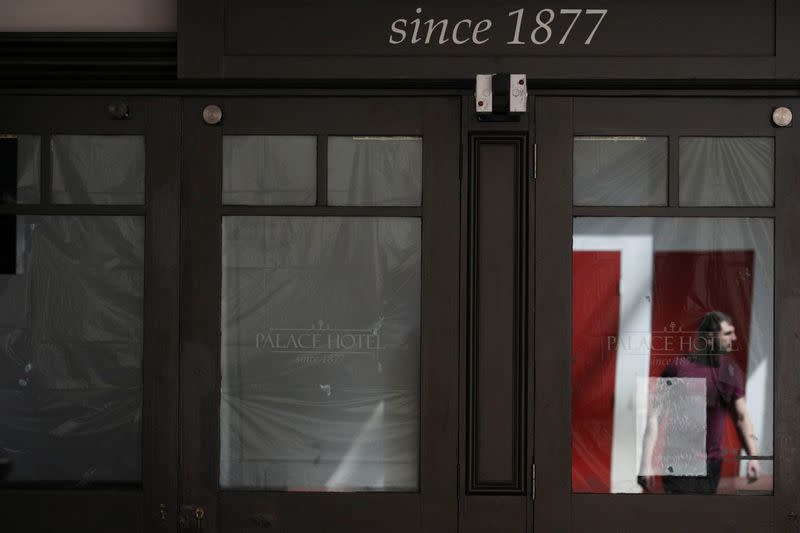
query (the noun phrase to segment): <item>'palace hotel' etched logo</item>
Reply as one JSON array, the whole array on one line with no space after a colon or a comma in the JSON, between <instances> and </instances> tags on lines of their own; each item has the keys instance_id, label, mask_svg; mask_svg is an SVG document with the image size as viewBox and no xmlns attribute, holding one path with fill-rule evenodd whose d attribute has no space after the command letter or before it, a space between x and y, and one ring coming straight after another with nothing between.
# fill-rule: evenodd
<instances>
[{"instance_id":1,"label":"'palace hotel' etched logo","mask_svg":"<svg viewBox=\"0 0 800 533\"><path fill-rule=\"evenodd\" d=\"M673 321L660 332L622 332L618 335L611 335L600 339L604 353L608 353L619 350L629 355L659 355L699 353L707 352L712 346L713 340L709 339L705 332L683 330L682 326ZM739 340L733 342L731 353L737 353L743 348Z\"/></svg>"},{"instance_id":2,"label":"'palace hotel' etched logo","mask_svg":"<svg viewBox=\"0 0 800 533\"><path fill-rule=\"evenodd\" d=\"M268 351L274 354L290 354L299 356L308 362L323 360L333 360L347 355L377 357L382 347L380 340L380 321L373 329L335 328L320 319L309 328L270 328L264 332L257 333L255 337L256 348Z\"/></svg>"}]
</instances>

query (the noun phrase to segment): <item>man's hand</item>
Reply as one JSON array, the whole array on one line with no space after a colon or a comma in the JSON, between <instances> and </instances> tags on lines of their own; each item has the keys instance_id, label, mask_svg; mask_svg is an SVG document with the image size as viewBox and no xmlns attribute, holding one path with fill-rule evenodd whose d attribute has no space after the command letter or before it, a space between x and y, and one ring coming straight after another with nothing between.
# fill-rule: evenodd
<instances>
[{"instance_id":1,"label":"man's hand","mask_svg":"<svg viewBox=\"0 0 800 533\"><path fill-rule=\"evenodd\" d=\"M760 465L758 460L749 460L747 464L747 476L748 482L752 483L756 481L760 475L761 471L760 470Z\"/></svg>"}]
</instances>

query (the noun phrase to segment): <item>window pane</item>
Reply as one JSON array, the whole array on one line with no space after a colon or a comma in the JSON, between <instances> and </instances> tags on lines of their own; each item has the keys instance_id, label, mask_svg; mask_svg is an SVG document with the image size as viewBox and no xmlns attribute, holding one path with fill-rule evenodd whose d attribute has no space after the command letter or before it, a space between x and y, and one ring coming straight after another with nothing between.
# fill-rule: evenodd
<instances>
[{"instance_id":1,"label":"window pane","mask_svg":"<svg viewBox=\"0 0 800 533\"><path fill-rule=\"evenodd\" d=\"M774 202L774 139L767 137L731 138L696 137L684 137L679 140L680 168L680 183L679 188L680 204L687 206L772 206Z\"/></svg>"},{"instance_id":2,"label":"window pane","mask_svg":"<svg viewBox=\"0 0 800 533\"><path fill-rule=\"evenodd\" d=\"M40 137L36 135L6 135L0 134L0 203L7 204L27 204L38 203L40 199Z\"/></svg>"},{"instance_id":3,"label":"window pane","mask_svg":"<svg viewBox=\"0 0 800 533\"><path fill-rule=\"evenodd\" d=\"M75 482L76 486L98 481L137 481L141 479L141 439L144 218L125 216L0 216L2 256L16 259L4 263L0 281L0 457L8 457L13 463L9 481L48 481Z\"/></svg>"},{"instance_id":4,"label":"window pane","mask_svg":"<svg viewBox=\"0 0 800 533\"><path fill-rule=\"evenodd\" d=\"M269 205L314 205L316 201L316 180L317 176L316 137L312 136L223 136L223 204Z\"/></svg>"},{"instance_id":5,"label":"window pane","mask_svg":"<svg viewBox=\"0 0 800 533\"><path fill-rule=\"evenodd\" d=\"M328 156L328 193L329 205L376 205L417 206L421 205L422 189L422 139L418 137L330 137L329 141Z\"/></svg>"},{"instance_id":6,"label":"window pane","mask_svg":"<svg viewBox=\"0 0 800 533\"><path fill-rule=\"evenodd\" d=\"M667 205L668 142L666 137L602 137L589 136L574 138L573 163L573 200L575 205L604 205L627 206Z\"/></svg>"},{"instance_id":7,"label":"window pane","mask_svg":"<svg viewBox=\"0 0 800 533\"><path fill-rule=\"evenodd\" d=\"M663 218L575 218L573 240L572 438L572 483L574 492L611 493L639 493L645 484L653 492L720 494L771 494L773 465L773 220L750 218ZM748 480L747 466L756 467L745 456L767 456L758 461L759 476ZM736 409L746 410L753 427L737 425Z\"/></svg>"},{"instance_id":8,"label":"window pane","mask_svg":"<svg viewBox=\"0 0 800 533\"><path fill-rule=\"evenodd\" d=\"M220 485L226 488L265 488L281 490L412 490L418 487L421 223L419 219L374 218L238 217L223 218L222 365Z\"/></svg>"},{"instance_id":9,"label":"window pane","mask_svg":"<svg viewBox=\"0 0 800 533\"><path fill-rule=\"evenodd\" d=\"M52 137L53 188L52 193L52 202L61 204L144 204L145 164L145 144L143 136L125 135L57 135Z\"/></svg>"}]
</instances>

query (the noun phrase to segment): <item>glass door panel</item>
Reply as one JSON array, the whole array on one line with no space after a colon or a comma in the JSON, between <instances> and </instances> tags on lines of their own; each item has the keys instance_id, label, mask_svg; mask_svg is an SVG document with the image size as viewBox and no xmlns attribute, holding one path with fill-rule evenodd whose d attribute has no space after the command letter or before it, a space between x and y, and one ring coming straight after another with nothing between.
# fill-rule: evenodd
<instances>
[{"instance_id":1,"label":"glass door panel","mask_svg":"<svg viewBox=\"0 0 800 533\"><path fill-rule=\"evenodd\" d=\"M421 237L419 218L230 216L223 218L222 347L220 486L224 488L257 488L293 491L414 491L418 489Z\"/></svg>"},{"instance_id":2,"label":"glass door panel","mask_svg":"<svg viewBox=\"0 0 800 533\"><path fill-rule=\"evenodd\" d=\"M771 494L773 465L773 348L774 224L769 218L576 217L573 224L573 262L572 483L574 492L611 493Z\"/></svg>"}]
</instances>

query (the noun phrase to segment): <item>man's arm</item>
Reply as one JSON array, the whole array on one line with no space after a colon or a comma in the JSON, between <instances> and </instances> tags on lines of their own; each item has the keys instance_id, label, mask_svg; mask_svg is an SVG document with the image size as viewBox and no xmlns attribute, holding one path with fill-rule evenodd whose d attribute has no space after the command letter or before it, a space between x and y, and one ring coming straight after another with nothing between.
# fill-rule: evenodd
<instances>
[{"instance_id":1,"label":"man's arm","mask_svg":"<svg viewBox=\"0 0 800 533\"><path fill-rule=\"evenodd\" d=\"M658 433L658 414L656 409L651 405L648 411L647 421L643 438L643 444L642 457L638 482L646 491L652 491L654 487L655 476L653 470L652 459Z\"/></svg>"},{"instance_id":2,"label":"man's arm","mask_svg":"<svg viewBox=\"0 0 800 533\"><path fill-rule=\"evenodd\" d=\"M746 402L743 396L734 401L734 415L736 424L744 449L749 456L756 456L758 453L756 439ZM760 474L760 466L758 460L752 459L748 461L747 470L747 475L750 480L756 480Z\"/></svg>"}]
</instances>

